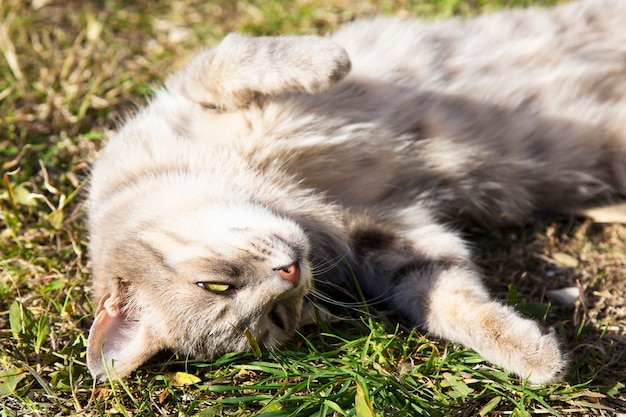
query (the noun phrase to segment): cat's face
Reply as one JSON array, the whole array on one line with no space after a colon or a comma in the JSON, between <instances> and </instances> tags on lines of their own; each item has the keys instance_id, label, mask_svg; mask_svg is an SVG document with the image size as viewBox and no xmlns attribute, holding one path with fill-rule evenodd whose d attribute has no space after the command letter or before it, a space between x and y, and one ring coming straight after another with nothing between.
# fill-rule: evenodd
<instances>
[{"instance_id":1,"label":"cat's face","mask_svg":"<svg viewBox=\"0 0 626 417\"><path fill-rule=\"evenodd\" d=\"M169 348L193 357L211 358L223 352L251 350L250 336L260 345L271 348L282 343L292 335L299 324L304 296L311 285L311 273L308 260L309 245L307 237L300 227L290 220L273 213L263 206L252 202L213 202L199 200L195 203L179 204L170 200L158 208L153 208L140 220L143 212L133 213L132 229L115 242L108 242L110 259L114 259L115 270L107 271L111 288L101 292L105 301L101 305L90 335L89 348L90 367L97 367L104 353L108 366L113 361L117 373L122 376L160 349Z\"/></svg>"},{"instance_id":2,"label":"cat's face","mask_svg":"<svg viewBox=\"0 0 626 417\"><path fill-rule=\"evenodd\" d=\"M311 281L307 258L308 250L306 237L296 225L271 213L262 207L250 204L245 206L199 208L188 212L171 223L157 230L150 229L139 236L139 241L164 255L162 275L175 287L170 292L171 302L181 306L184 310L173 324L184 323L180 336L171 342L180 350L193 355L212 356L217 352L244 350L248 344L244 331L249 330L261 345L274 346L293 334L298 323L303 296ZM148 280L141 284L150 286Z\"/></svg>"}]
</instances>

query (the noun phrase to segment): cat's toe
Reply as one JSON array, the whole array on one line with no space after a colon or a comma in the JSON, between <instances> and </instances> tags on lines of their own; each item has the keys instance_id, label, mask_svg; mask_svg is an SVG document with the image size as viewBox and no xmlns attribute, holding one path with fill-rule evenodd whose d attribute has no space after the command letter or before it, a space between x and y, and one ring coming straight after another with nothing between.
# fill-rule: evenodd
<instances>
[{"instance_id":1,"label":"cat's toe","mask_svg":"<svg viewBox=\"0 0 626 417\"><path fill-rule=\"evenodd\" d=\"M554 332L546 332L539 324L522 316L511 308L492 303L480 312L484 313L481 331L483 338L474 340L474 348L485 358L533 384L545 384L557 381L566 367L566 361L560 347L558 339Z\"/></svg>"},{"instance_id":2,"label":"cat's toe","mask_svg":"<svg viewBox=\"0 0 626 417\"><path fill-rule=\"evenodd\" d=\"M534 343L529 343L528 350L520 359L520 364L519 369L512 370L521 377L526 378L531 384L545 384L557 381L562 374L566 366L566 361L562 353L557 339L554 333L549 333L542 336Z\"/></svg>"}]
</instances>

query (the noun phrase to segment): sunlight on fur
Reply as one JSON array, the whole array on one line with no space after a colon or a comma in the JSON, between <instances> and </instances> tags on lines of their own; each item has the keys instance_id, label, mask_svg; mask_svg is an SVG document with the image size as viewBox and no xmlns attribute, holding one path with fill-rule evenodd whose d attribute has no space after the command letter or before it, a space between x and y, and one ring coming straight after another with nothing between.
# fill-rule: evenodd
<instances>
[{"instance_id":1,"label":"sunlight on fur","mask_svg":"<svg viewBox=\"0 0 626 417\"><path fill-rule=\"evenodd\" d=\"M212 359L225 352L251 350L250 337L266 348L278 348L292 336L302 321L311 321L311 300L318 301L330 317L334 305L361 308L342 297L356 293L355 276L366 300L402 314L408 322L433 335L475 349L482 357L533 383L556 382L567 365L555 334L490 297L459 229L475 224L488 229L522 221L538 211L578 212L589 206L613 202L626 191L626 71L626 2L618 0L584 0L548 9L517 10L431 23L382 17L350 23L330 37L250 37L230 35L214 48L200 52L183 70L171 76L149 103L114 133L93 169L89 200L89 224L95 298L101 300L89 337L87 357L91 374L102 382L110 375L126 376L160 350L171 349L187 357Z\"/></svg>"}]
</instances>

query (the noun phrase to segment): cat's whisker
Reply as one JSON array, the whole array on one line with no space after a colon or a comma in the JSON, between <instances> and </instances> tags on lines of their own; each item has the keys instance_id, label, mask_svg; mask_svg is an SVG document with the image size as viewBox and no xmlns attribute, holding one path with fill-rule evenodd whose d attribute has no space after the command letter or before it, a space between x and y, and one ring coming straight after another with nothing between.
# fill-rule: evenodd
<instances>
[{"instance_id":1,"label":"cat's whisker","mask_svg":"<svg viewBox=\"0 0 626 417\"><path fill-rule=\"evenodd\" d=\"M184 362L185 372L188 373L189 373L189 361L191 357L191 353L189 351L185 356L185 364Z\"/></svg>"},{"instance_id":2,"label":"cat's whisker","mask_svg":"<svg viewBox=\"0 0 626 417\"><path fill-rule=\"evenodd\" d=\"M332 303L336 307L340 307L352 312L360 318L352 318L345 316L335 314L322 307L322 309L324 312L324 316L334 319L345 321L355 321L360 322L363 317L369 318L373 318L376 316L371 313L367 307L369 305L366 303L348 303L340 301L334 300L329 298L324 302L328 303ZM317 300L311 298L308 296L305 298L314 305L317 305Z\"/></svg>"},{"instance_id":3,"label":"cat's whisker","mask_svg":"<svg viewBox=\"0 0 626 417\"><path fill-rule=\"evenodd\" d=\"M384 303L393 300L392 288L387 289L382 293L378 296L370 298L365 301L359 301L349 302L338 300L313 287L307 296L311 296L315 297L323 302L334 305L338 305L346 308L355 307L366 305L371 305L379 303Z\"/></svg>"},{"instance_id":4,"label":"cat's whisker","mask_svg":"<svg viewBox=\"0 0 626 417\"><path fill-rule=\"evenodd\" d=\"M322 275L327 273L331 271L335 268L340 264L345 261L345 255L340 255L333 258L326 259L320 258L315 258L315 260L312 264L312 269L313 275Z\"/></svg>"}]
</instances>

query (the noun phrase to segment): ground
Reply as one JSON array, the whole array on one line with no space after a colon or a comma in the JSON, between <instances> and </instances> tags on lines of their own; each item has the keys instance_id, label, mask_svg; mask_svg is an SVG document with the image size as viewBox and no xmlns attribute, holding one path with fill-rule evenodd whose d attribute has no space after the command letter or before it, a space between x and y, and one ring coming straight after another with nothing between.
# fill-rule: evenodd
<instances>
[{"instance_id":1,"label":"ground","mask_svg":"<svg viewBox=\"0 0 626 417\"><path fill-rule=\"evenodd\" d=\"M614 416L626 413L626 285L626 227L573 216L542 217L522 227L494 233L477 230L468 235L492 293L556 330L570 356L570 370L563 383L533 388L482 361L475 353L393 324L393 317L379 312L327 326L306 328L281 352L226 355L215 362L189 361L165 352L122 383L95 385L85 367L84 348L96 301L89 298L89 243L85 231L85 192L90 164L106 141L107 133L127 114L146 101L152 87L202 45L212 45L233 29L250 34L323 33L354 17L381 13L434 19L551 2L492 0L431 0L377 1L321 0L273 1L189 0L124 2L120 0L96 2L33 0L0 0L0 161L3 170L0 197L0 391L3 415L246 415L382 415L515 415ZM565 306L549 305L550 290L580 287L580 297Z\"/></svg>"}]
</instances>

